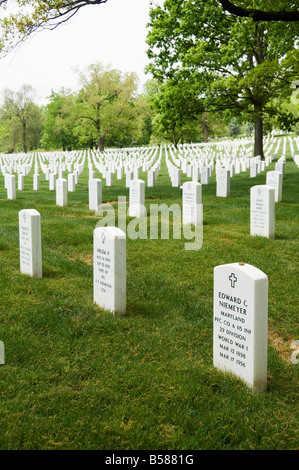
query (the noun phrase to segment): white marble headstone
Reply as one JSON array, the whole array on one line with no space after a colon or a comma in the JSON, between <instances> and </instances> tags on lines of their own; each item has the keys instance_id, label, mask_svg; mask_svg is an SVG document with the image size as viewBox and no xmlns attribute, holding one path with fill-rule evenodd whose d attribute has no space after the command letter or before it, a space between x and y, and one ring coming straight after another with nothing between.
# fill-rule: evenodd
<instances>
[{"instance_id":1,"label":"white marble headstone","mask_svg":"<svg viewBox=\"0 0 299 470\"><path fill-rule=\"evenodd\" d=\"M250 235L256 235L274 239L275 237L275 193L274 188L265 185L252 186L250 192Z\"/></svg>"},{"instance_id":2,"label":"white marble headstone","mask_svg":"<svg viewBox=\"0 0 299 470\"><path fill-rule=\"evenodd\" d=\"M183 225L192 224L196 226L198 225L202 225L202 187L200 183L192 181L187 181L182 186L183 190L182 194L183 202Z\"/></svg>"},{"instance_id":3,"label":"white marble headstone","mask_svg":"<svg viewBox=\"0 0 299 470\"><path fill-rule=\"evenodd\" d=\"M146 217L145 202L145 181L137 179L133 179L130 183L129 198L129 209L128 213L129 217Z\"/></svg>"},{"instance_id":4,"label":"white marble headstone","mask_svg":"<svg viewBox=\"0 0 299 470\"><path fill-rule=\"evenodd\" d=\"M7 199L14 200L16 199L16 180L15 175L11 174L7 174L6 177Z\"/></svg>"},{"instance_id":5,"label":"white marble headstone","mask_svg":"<svg viewBox=\"0 0 299 470\"><path fill-rule=\"evenodd\" d=\"M256 161L251 161L250 166L250 177L256 177L257 175L258 170L258 166Z\"/></svg>"},{"instance_id":6,"label":"white marble headstone","mask_svg":"<svg viewBox=\"0 0 299 470\"><path fill-rule=\"evenodd\" d=\"M256 267L242 263L234 263L214 267L214 315L213 338L213 354L214 366L221 370L230 372L240 378L255 391L264 391L267 386L267 339L268 317L268 277Z\"/></svg>"},{"instance_id":7,"label":"white marble headstone","mask_svg":"<svg viewBox=\"0 0 299 470\"><path fill-rule=\"evenodd\" d=\"M39 212L34 209L24 209L19 212L19 237L20 259L20 270L22 274L26 274L34 278L42 278L42 263L41 240L41 220Z\"/></svg>"},{"instance_id":8,"label":"white marble headstone","mask_svg":"<svg viewBox=\"0 0 299 470\"><path fill-rule=\"evenodd\" d=\"M24 189L24 174L20 173L18 175L18 190L23 191Z\"/></svg>"},{"instance_id":9,"label":"white marble headstone","mask_svg":"<svg viewBox=\"0 0 299 470\"><path fill-rule=\"evenodd\" d=\"M99 306L116 314L124 314L126 310L126 236L123 231L116 227L99 227L94 230L94 302Z\"/></svg>"},{"instance_id":10,"label":"white marble headstone","mask_svg":"<svg viewBox=\"0 0 299 470\"><path fill-rule=\"evenodd\" d=\"M3 341L0 341L0 365L4 365L5 363L5 347Z\"/></svg>"},{"instance_id":11,"label":"white marble headstone","mask_svg":"<svg viewBox=\"0 0 299 470\"><path fill-rule=\"evenodd\" d=\"M281 172L275 171L268 171L266 175L266 185L274 188L275 192L275 202L280 202L282 199L282 190L283 176Z\"/></svg>"},{"instance_id":12,"label":"white marble headstone","mask_svg":"<svg viewBox=\"0 0 299 470\"><path fill-rule=\"evenodd\" d=\"M201 169L201 184L209 184L210 181L209 168L204 166Z\"/></svg>"},{"instance_id":13,"label":"white marble headstone","mask_svg":"<svg viewBox=\"0 0 299 470\"><path fill-rule=\"evenodd\" d=\"M219 197L228 197L230 193L230 172L228 169L220 167L217 171L216 176L216 196Z\"/></svg>"},{"instance_id":14,"label":"white marble headstone","mask_svg":"<svg viewBox=\"0 0 299 470\"><path fill-rule=\"evenodd\" d=\"M97 211L101 209L102 201L102 182L100 179L94 178L89 180L89 209L92 210Z\"/></svg>"},{"instance_id":15,"label":"white marble headstone","mask_svg":"<svg viewBox=\"0 0 299 470\"><path fill-rule=\"evenodd\" d=\"M66 179L62 178L58 178L56 181L56 204L59 206L63 207L67 206L68 200L68 195L67 191L68 187L68 183Z\"/></svg>"},{"instance_id":16,"label":"white marble headstone","mask_svg":"<svg viewBox=\"0 0 299 470\"><path fill-rule=\"evenodd\" d=\"M37 173L36 172L33 176L33 190L37 191L38 190L40 189L40 175Z\"/></svg>"},{"instance_id":17,"label":"white marble headstone","mask_svg":"<svg viewBox=\"0 0 299 470\"><path fill-rule=\"evenodd\" d=\"M76 183L75 182L75 174L73 173L68 173L68 192L75 192Z\"/></svg>"}]
</instances>

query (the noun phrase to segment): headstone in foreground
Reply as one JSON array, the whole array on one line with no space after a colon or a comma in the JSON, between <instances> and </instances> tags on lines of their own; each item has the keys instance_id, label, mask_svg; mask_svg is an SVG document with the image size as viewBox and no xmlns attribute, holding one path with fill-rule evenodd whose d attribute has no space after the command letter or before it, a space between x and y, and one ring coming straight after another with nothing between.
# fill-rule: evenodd
<instances>
[{"instance_id":1,"label":"headstone in foreground","mask_svg":"<svg viewBox=\"0 0 299 470\"><path fill-rule=\"evenodd\" d=\"M22 274L26 274L34 278L42 278L42 263L41 240L41 221L39 212L34 209L24 209L19 212L19 237L20 259L20 270Z\"/></svg>"},{"instance_id":2,"label":"headstone in foreground","mask_svg":"<svg viewBox=\"0 0 299 470\"><path fill-rule=\"evenodd\" d=\"M234 263L214 267L214 315L213 338L213 354L214 366L220 370L230 372L240 378L251 388L257 392L266 390L267 384L267 342L268 308L268 277L256 267L242 263Z\"/></svg>"},{"instance_id":3,"label":"headstone in foreground","mask_svg":"<svg viewBox=\"0 0 299 470\"><path fill-rule=\"evenodd\" d=\"M94 230L94 302L99 306L116 314L124 314L126 310L126 236L123 231L116 227L99 227Z\"/></svg>"}]
</instances>

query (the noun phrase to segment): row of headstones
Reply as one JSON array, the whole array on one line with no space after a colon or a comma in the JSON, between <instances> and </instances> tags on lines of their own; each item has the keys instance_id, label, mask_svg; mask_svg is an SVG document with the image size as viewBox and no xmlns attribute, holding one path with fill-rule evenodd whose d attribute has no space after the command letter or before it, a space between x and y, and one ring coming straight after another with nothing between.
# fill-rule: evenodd
<instances>
[{"instance_id":1,"label":"row of headstones","mask_svg":"<svg viewBox=\"0 0 299 470\"><path fill-rule=\"evenodd\" d=\"M37 154L42 171L45 175L46 180L49 180L49 190L55 190L55 185L56 175L61 179L65 170L69 171L68 180L68 185L69 191L74 191L75 185L78 181L78 175L83 171L85 160L87 154L89 169L92 169L91 157L97 169L103 174L106 181L106 186L111 186L113 173L117 170L117 178L122 179L123 168L125 168L126 173L126 187L129 187L130 179L139 179L139 168L142 166L143 171L148 171L148 186L153 186L157 177L157 168L161 162L162 147L161 146L159 160L154 166L153 164L158 150L156 148L148 149L144 149L138 155L138 159L132 158L126 154L126 166L121 160L117 162L113 159L117 153L108 154L103 157L95 157L96 153L92 153L90 158L90 153L82 151L70 154L66 153L64 163L63 161L64 155L56 152L48 154L48 164L45 162L45 154ZM224 165L229 167L231 178L235 172L239 173L241 168L243 172L248 168L250 159L248 157L236 159L228 154L220 159L213 153L210 162L207 156L202 156L206 166L202 166L200 161L194 161L192 165L187 163L187 161L179 152L176 158L170 147L168 149L173 159L177 165L181 165L181 170L195 181L199 181L199 175L201 172L201 184L208 184L214 164L214 160L216 157L216 172L217 170L217 165ZM1 165L2 173L11 173L12 170L19 172L18 181L18 189L22 190L24 186L24 178L29 172L31 168L33 159L33 155L25 154L26 163L22 164L15 161L14 165L8 165L6 169ZM268 165L269 157L266 157L266 161L262 162L259 158L251 159L250 170L251 177L264 170L263 166ZM177 187L180 183L180 169L175 169L166 155L166 161L171 174L172 185ZM38 173L38 165L36 161L35 168L35 172L33 180L33 189L38 191L39 187L40 177ZM230 146L227 142L226 146L230 151L236 147ZM21 162L20 157L17 156L17 161ZM165 146L165 150L167 154L167 147Z\"/></svg>"},{"instance_id":2,"label":"row of headstones","mask_svg":"<svg viewBox=\"0 0 299 470\"><path fill-rule=\"evenodd\" d=\"M251 188L251 218L250 231L252 235L258 235L270 238L274 238L275 226L275 202L280 202L282 198L282 189L283 173L276 171L269 171L266 177L266 185L255 186ZM194 225L202 225L202 213L199 209L202 202L202 184L193 182L187 182L182 185L183 195L183 223L190 223ZM129 204L129 217L145 217L145 185L144 180L134 179L130 181ZM89 180L89 209L94 211L101 210L102 200L102 181L94 176L92 171ZM68 190L73 190L69 186L69 182L62 178L56 179L56 205L63 207L67 206L68 200ZM217 196L227 197L229 194L230 183L229 170L220 168L217 174ZM14 175L8 175L7 184L8 198L15 198L15 191L13 183L14 179Z\"/></svg>"},{"instance_id":3,"label":"row of headstones","mask_svg":"<svg viewBox=\"0 0 299 470\"><path fill-rule=\"evenodd\" d=\"M272 162L272 156L268 156L263 162L259 157L239 159L231 162L222 160L222 162L219 160L216 161L216 177L217 185L216 196L225 197L229 196L229 179L233 177L234 173L238 174L242 171L243 172L250 168L250 177L255 177L267 167ZM172 151L169 152L172 156L173 164L166 152L166 164L173 188L180 186L181 172L185 173L187 177L191 177L193 181L198 182L200 175L201 184L209 184L214 165L213 159L209 161L207 158L204 158L204 164L202 161L198 161L191 164L182 158L176 159ZM282 171L279 164L277 171Z\"/></svg>"},{"instance_id":4,"label":"row of headstones","mask_svg":"<svg viewBox=\"0 0 299 470\"><path fill-rule=\"evenodd\" d=\"M252 388L256 391L262 391L266 389L267 383L267 327L268 305L268 279L266 275L255 267L241 263L234 263L226 265L218 266L214 269L214 307L213 354L214 366L221 370L229 371L242 379ZM95 304L104 309L110 311L115 315L126 313L126 234L117 227L99 227L94 230L93 247L93 299ZM20 250L20 264L21 272L36 278L42 277L41 246L41 233L40 214L35 210L26 209L19 212Z\"/></svg>"},{"instance_id":5,"label":"row of headstones","mask_svg":"<svg viewBox=\"0 0 299 470\"><path fill-rule=\"evenodd\" d=\"M40 162L45 174L46 180L49 180L49 190L53 192L58 184L58 188L57 205L66 205L65 187L67 183L57 180L63 180L63 173L65 169L70 170L71 163L64 163L60 166L52 162L50 167ZM247 163L243 160L235 162L235 167L232 163L222 167L216 163L216 174L217 186L216 195L220 197L225 197L229 196L230 188L230 178L233 176L234 172L239 173L241 164L244 172L248 166L248 158ZM182 166L187 172L187 176L192 176L192 181L198 181L198 171L201 175L201 184L209 184L213 166L213 163L203 166L199 169L196 165L186 165L186 161L182 161ZM67 192L74 192L79 179L79 176L84 169L85 155L83 155L83 160L80 164L77 160L72 173L68 173L67 186ZM153 164L157 151L154 153L153 157L148 163L153 166L148 169L148 187L154 186L161 167L162 149L161 147L159 159ZM173 187L180 187L181 170L171 163L166 152L166 162ZM16 185L15 176L9 173L4 173L5 177L5 188L7 188L7 195L8 199L16 199ZM264 170L265 164L267 167L273 158L267 156L265 163L258 158L252 159L250 167L250 176L255 177L259 172ZM138 179L139 175L139 167L135 166L134 171L126 171L126 188L130 187L130 183L132 179ZM18 190L24 190L24 176L28 173L30 165L26 165L26 172L18 175ZM112 186L112 171L105 171L105 169L97 165L98 169L104 172L106 179L106 186ZM33 179L33 189L38 190L40 186L40 176L37 172L37 164L36 164ZM285 159L281 157L275 166L275 170L284 173ZM123 174L120 166L117 170L117 178L121 179ZM88 166L91 174L92 172L92 164L89 158ZM56 176L58 172L58 179Z\"/></svg>"},{"instance_id":6,"label":"row of headstones","mask_svg":"<svg viewBox=\"0 0 299 470\"><path fill-rule=\"evenodd\" d=\"M287 144L288 140L292 156L294 153L294 147L293 140L299 149L298 141L289 137L274 139L270 138L265 140L264 150L265 162L258 157L251 158L253 144L248 140L228 141L216 143L204 144L193 144L178 146L176 156L174 147L168 147L173 163L180 168L184 173L188 172L187 176L192 176L194 181L199 181L196 178L196 167L208 166L211 165L213 169L214 162L220 166L228 166L231 171L231 178L235 172L237 174L250 168L251 177L255 177L260 171L264 171L266 166L271 162L273 158L276 158L281 148L281 143L283 144L282 155L285 160ZM281 171L278 167L276 171Z\"/></svg>"},{"instance_id":7,"label":"row of headstones","mask_svg":"<svg viewBox=\"0 0 299 470\"><path fill-rule=\"evenodd\" d=\"M129 187L132 179L138 179L141 166L144 171L148 171L148 186L153 186L157 178L161 165L161 150L159 159L156 161L157 150L150 153L146 160L140 159L132 169L132 164L116 166L114 162L112 167L106 168L107 163L101 166L94 158L95 167L101 171L106 181L106 186L111 186L114 172L117 170L117 179L122 179L124 170L126 174L126 187ZM53 160L49 166L40 160L40 164L42 171L45 175L46 181L49 181L49 191L56 191L56 184L65 186L65 182L62 183L58 181L64 179L64 172L68 170L67 183L68 192L74 192L80 176L84 168L85 155L81 163L76 162L73 169L73 163L60 161L60 164ZM11 174L11 168L1 168L5 178L5 187L7 190L7 195L9 199L16 199L16 176ZM35 172L33 176L33 190L39 190L40 186L40 178L37 163L35 167ZM24 177L30 170L31 166L25 173L18 173L18 190L24 190ZM89 174L94 174L93 169L93 165L88 155L88 162Z\"/></svg>"}]
</instances>

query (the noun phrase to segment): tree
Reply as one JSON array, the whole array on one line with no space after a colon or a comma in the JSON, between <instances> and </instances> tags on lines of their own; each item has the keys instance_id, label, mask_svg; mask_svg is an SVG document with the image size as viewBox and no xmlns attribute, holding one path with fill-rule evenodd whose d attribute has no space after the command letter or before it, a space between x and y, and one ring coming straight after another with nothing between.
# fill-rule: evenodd
<instances>
[{"instance_id":1,"label":"tree","mask_svg":"<svg viewBox=\"0 0 299 470\"><path fill-rule=\"evenodd\" d=\"M233 117L229 123L228 126L229 132L229 136L233 137L237 137L240 134L241 130L241 125L237 118L235 117Z\"/></svg>"},{"instance_id":2,"label":"tree","mask_svg":"<svg viewBox=\"0 0 299 470\"><path fill-rule=\"evenodd\" d=\"M121 144L135 139L141 133L140 122L135 102L137 91L137 84L138 80L136 74L132 73L127 73L123 75L118 70L107 68L106 69L100 64L92 64L87 69L87 73L81 73L80 77L83 87L80 91L77 98L78 108L78 117L80 120L81 138L84 140L93 140L102 152L106 141L110 143L118 141Z\"/></svg>"},{"instance_id":3,"label":"tree","mask_svg":"<svg viewBox=\"0 0 299 470\"><path fill-rule=\"evenodd\" d=\"M18 92L7 89L4 92L4 102L1 109L0 118L8 125L8 132L12 139L13 145L13 150L15 150L17 144L21 139L21 144L22 148L25 153L28 151L28 148L37 148L39 144L43 122L42 114L38 106L34 103L33 99L34 92L31 86L24 84Z\"/></svg>"},{"instance_id":4,"label":"tree","mask_svg":"<svg viewBox=\"0 0 299 470\"><path fill-rule=\"evenodd\" d=\"M46 149L57 149L62 148L63 152L67 149L71 150L78 147L78 140L75 135L75 129L77 117L76 114L76 100L75 95L70 92L70 90L66 90L63 88L57 93L53 91L52 92L49 98L50 102L45 109L45 120L43 134L41 144Z\"/></svg>"},{"instance_id":5,"label":"tree","mask_svg":"<svg viewBox=\"0 0 299 470\"><path fill-rule=\"evenodd\" d=\"M153 131L156 136L171 141L177 147L179 142L194 140L198 137L199 119L199 115L203 112L202 103L198 96L198 90L196 85L188 81L184 81L183 77L176 76L174 79L169 79L161 83L157 82L152 82L149 103L153 111ZM204 124L204 120L201 122Z\"/></svg>"},{"instance_id":6,"label":"tree","mask_svg":"<svg viewBox=\"0 0 299 470\"><path fill-rule=\"evenodd\" d=\"M238 115L242 121L254 122L255 128L255 140L254 155L263 155L263 120L268 107L273 105L273 97L290 92L290 83L299 71L299 54L295 46L298 37L299 27L298 23L256 23L250 18L241 18L223 13L223 9L217 0L198 1L186 0L183 5L179 0L166 0L163 7L153 8L150 13L150 31L148 35L148 56L152 60L149 69L157 79L168 80L182 72L191 80L198 83L205 100L206 108L213 111L221 110L226 113L227 120Z\"/></svg>"}]
</instances>

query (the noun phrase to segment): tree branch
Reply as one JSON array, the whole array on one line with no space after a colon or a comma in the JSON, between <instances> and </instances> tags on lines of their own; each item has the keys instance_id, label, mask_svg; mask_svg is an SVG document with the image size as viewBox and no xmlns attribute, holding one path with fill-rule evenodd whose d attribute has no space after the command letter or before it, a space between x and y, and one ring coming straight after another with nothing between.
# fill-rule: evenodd
<instances>
[{"instance_id":1,"label":"tree branch","mask_svg":"<svg viewBox=\"0 0 299 470\"><path fill-rule=\"evenodd\" d=\"M262 21L275 21L294 22L299 21L299 10L288 11L284 10L276 11L265 11L257 9L246 9L238 6L233 3L229 0L219 0L224 10L236 16L243 17L251 17L255 22Z\"/></svg>"}]
</instances>

